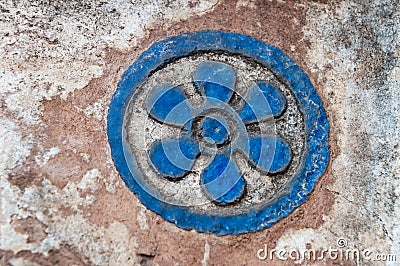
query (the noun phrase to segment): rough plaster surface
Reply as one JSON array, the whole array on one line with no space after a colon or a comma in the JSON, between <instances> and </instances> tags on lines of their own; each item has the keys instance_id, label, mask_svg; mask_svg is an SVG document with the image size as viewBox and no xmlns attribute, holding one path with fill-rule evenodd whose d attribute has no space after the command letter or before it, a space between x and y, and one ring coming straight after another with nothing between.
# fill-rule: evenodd
<instances>
[{"instance_id":1,"label":"rough plaster surface","mask_svg":"<svg viewBox=\"0 0 400 266\"><path fill-rule=\"evenodd\" d=\"M267 244L269 248L304 248L308 246L318 249L337 247L337 238L345 238L349 247L367 248L377 253L397 254L397 264L400 260L400 231L399 78L399 45L400 4L396 1L299 1L131 1L25 1L7 0L0 3L0 195L0 264L20 265L226 265L293 264L293 261L259 261L256 252ZM108 103L124 70L153 42L179 33L204 29L216 29L244 33L280 47L307 72L323 100L331 125L331 163L309 200L291 215L271 228L257 233L222 237L181 230L146 209L122 183L111 161L105 126ZM334 261L328 259L309 263L355 265L354 261ZM359 264L374 265L383 263L363 261Z\"/></svg>"}]
</instances>

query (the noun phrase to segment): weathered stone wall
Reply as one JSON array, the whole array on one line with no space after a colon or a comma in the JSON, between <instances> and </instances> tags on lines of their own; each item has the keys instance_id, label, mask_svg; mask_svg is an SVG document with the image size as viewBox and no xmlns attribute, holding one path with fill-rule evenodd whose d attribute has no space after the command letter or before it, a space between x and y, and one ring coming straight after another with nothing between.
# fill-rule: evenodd
<instances>
[{"instance_id":1,"label":"weathered stone wall","mask_svg":"<svg viewBox=\"0 0 400 266\"><path fill-rule=\"evenodd\" d=\"M0 231L0 265L136 265L260 265L256 252L266 244L270 247L300 249L310 246L315 249L337 248L337 239L344 238L350 248L368 249L376 253L397 255L397 264L400 259L400 224L399 85L400 73L398 57L400 14L398 1L211 1L137 1L133 0L103 1L43 1L5 0L0 3L0 107L0 192L1 196ZM307 73L322 99L330 121L331 160L327 171L316 187L309 200L292 214L269 229L256 233L221 237L179 229L145 208L123 183L113 165L106 133L107 108L121 75L134 60L154 42L179 33L206 29L214 29L244 33L281 48ZM274 260L273 264L292 265L293 261ZM330 265L338 262L328 259L313 263ZM362 261L369 266L383 262ZM353 266L354 261L340 261Z\"/></svg>"}]
</instances>

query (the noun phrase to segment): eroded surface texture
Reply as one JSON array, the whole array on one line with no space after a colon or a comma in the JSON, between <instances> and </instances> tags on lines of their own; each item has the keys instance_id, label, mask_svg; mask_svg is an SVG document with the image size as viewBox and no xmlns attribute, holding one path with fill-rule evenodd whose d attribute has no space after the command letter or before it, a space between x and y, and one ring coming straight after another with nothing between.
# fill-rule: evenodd
<instances>
[{"instance_id":1,"label":"eroded surface texture","mask_svg":"<svg viewBox=\"0 0 400 266\"><path fill-rule=\"evenodd\" d=\"M1 203L0 226L0 264L23 265L92 265L148 264L153 265L198 264L260 265L256 252L266 244L271 248L303 248L307 245L317 249L337 247L337 238L346 238L349 247L367 248L377 253L397 255L397 264L400 259L399 158L399 84L400 70L398 66L399 22L399 4L394 1L202 1L10 1L0 2L0 91L1 114L0 119L0 183ZM112 163L105 128L107 107L123 71L154 42L179 33L206 29L234 31L250 35L281 48L305 70L322 98L331 123L331 163L309 200L291 215L271 228L254 234L220 237L178 229L141 205L136 198L122 183ZM331 265L336 262L329 259L310 263ZM293 265L292 261L276 261L275 263ZM346 261L342 264L355 265L355 261ZM364 261L368 266L380 263Z\"/></svg>"}]
</instances>

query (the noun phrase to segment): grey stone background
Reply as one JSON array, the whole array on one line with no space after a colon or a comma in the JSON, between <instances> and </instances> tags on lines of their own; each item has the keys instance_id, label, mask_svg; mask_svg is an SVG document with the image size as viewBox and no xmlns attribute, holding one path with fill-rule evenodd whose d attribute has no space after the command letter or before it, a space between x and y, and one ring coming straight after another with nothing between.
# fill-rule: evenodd
<instances>
[{"instance_id":1,"label":"grey stone background","mask_svg":"<svg viewBox=\"0 0 400 266\"><path fill-rule=\"evenodd\" d=\"M270 247L293 249L337 247L337 239L344 238L349 248L368 249L376 253L397 255L397 262L323 260L303 263L319 265L398 265L400 258L400 233L399 78L399 1L262 1L240 0L230 1L144 0L48 1L4 0L0 2L0 204L0 265L258 265L267 263L275 265L292 265L293 261L259 261L256 252L266 244ZM184 32L204 29L216 29L247 34L279 47L295 60L306 72L321 96L331 124L331 160L328 170L316 187L309 200L291 215L271 228L257 233L222 237L178 229L146 209L122 183L113 165L105 131L108 105L119 79L126 68L155 41Z\"/></svg>"}]
</instances>

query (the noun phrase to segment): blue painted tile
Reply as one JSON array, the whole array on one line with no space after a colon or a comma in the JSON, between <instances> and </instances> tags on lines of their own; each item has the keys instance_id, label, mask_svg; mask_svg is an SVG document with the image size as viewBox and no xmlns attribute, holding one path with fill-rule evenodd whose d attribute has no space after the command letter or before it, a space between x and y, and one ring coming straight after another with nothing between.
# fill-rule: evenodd
<instances>
[{"instance_id":1,"label":"blue painted tile","mask_svg":"<svg viewBox=\"0 0 400 266\"><path fill-rule=\"evenodd\" d=\"M159 214L165 219L184 229L194 229L219 235L245 233L264 229L269 227L288 215L305 201L328 165L329 157L329 145L328 141L329 125L321 100L307 76L287 55L277 48L245 35L218 31L203 31L175 36L154 44L137 59L122 76L109 107L107 130L113 160L118 170L129 189L133 191L147 208ZM228 104L235 90L236 74L232 66L224 62L206 61L198 65L193 76L194 86L209 102L201 109L194 108L187 99L183 89L176 84L161 83L148 93L147 109L150 117L162 123L169 125L182 127L182 135L155 141L150 147L148 152L151 162L159 176L177 182L191 172L198 156L207 151L208 147L201 147L202 140L210 140L218 144L227 143L226 147L218 149L213 161L201 171L200 176L203 191L207 197L221 208L220 213L196 212L185 206L178 206L164 202L141 184L140 178L143 174L137 166L124 137L124 116L129 102L149 76L166 63L199 52L214 52L216 51L241 55L270 69L276 77L290 88L303 115L306 132L304 162L278 198L272 202L262 207L249 207L248 211L240 214L226 214L222 205L231 205L237 203L245 196L246 182L232 155L238 148L260 170L270 173L277 173L286 169L291 162L291 148L280 136L256 136L249 139L248 148L227 141L233 141L231 128L222 122L223 118L216 115L202 119L198 134L194 134L198 129L194 123L201 113L207 112L207 108L222 108L221 103ZM235 117L240 119L234 123L253 123L269 117L279 118L285 110L286 100L278 88L264 81L257 81L258 91L251 88L243 100L247 102ZM244 132L239 132L239 140Z\"/></svg>"}]
</instances>

